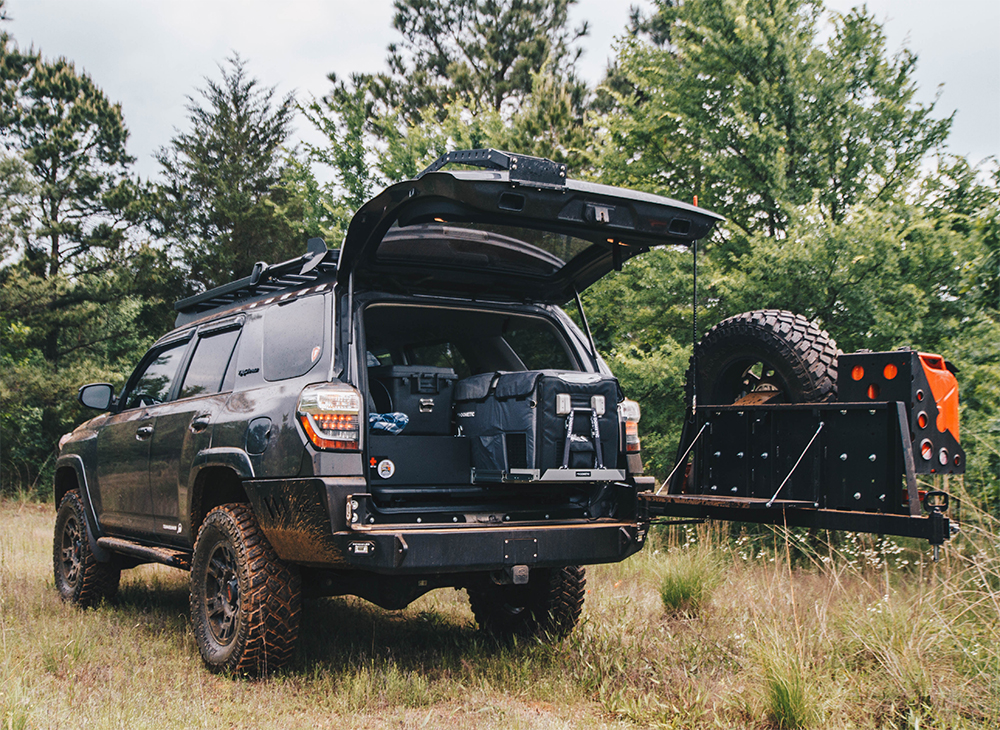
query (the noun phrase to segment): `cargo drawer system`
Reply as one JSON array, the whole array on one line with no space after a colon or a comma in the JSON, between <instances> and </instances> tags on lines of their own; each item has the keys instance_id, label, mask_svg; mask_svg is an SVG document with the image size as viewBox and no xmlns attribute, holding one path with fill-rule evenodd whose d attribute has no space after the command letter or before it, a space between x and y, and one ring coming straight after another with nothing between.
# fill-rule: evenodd
<instances>
[{"instance_id":1,"label":"cargo drawer system","mask_svg":"<svg viewBox=\"0 0 1000 730\"><path fill-rule=\"evenodd\" d=\"M839 400L825 403L712 405L699 407L685 422L677 466L660 491L639 493L640 511L648 517L705 518L843 530L924 538L937 547L951 536L947 493L918 489L917 475L963 474L965 454L958 442L957 381L941 357L905 350L892 352L844 354L839 357L838 382Z\"/></svg>"}]
</instances>

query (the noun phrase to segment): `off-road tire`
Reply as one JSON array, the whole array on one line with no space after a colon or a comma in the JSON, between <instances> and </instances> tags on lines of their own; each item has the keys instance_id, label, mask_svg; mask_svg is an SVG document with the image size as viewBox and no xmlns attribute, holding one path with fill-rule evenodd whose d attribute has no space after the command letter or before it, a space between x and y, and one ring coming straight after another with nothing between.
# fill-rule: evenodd
<instances>
[{"instance_id":1,"label":"off-road tire","mask_svg":"<svg viewBox=\"0 0 1000 730\"><path fill-rule=\"evenodd\" d=\"M250 506L242 504L227 504L215 508L208 514L198 532L191 569L190 603L193 632L204 662L211 671L251 677L261 676L285 666L291 658L297 641L301 614L301 581L298 571L280 560L261 531Z\"/></svg>"},{"instance_id":2,"label":"off-road tire","mask_svg":"<svg viewBox=\"0 0 1000 730\"><path fill-rule=\"evenodd\" d=\"M697 405L722 405L734 403L746 394L748 390L774 388L781 393L776 402L819 402L833 399L836 395L838 347L832 337L803 316L780 310L757 310L733 316L714 326L697 346L691 360L686 379L687 397L690 406L694 390L693 383L697 376ZM760 381L746 380L743 375L755 362L764 366Z\"/></svg>"},{"instance_id":3,"label":"off-road tire","mask_svg":"<svg viewBox=\"0 0 1000 730\"><path fill-rule=\"evenodd\" d=\"M528 585L508 585L482 584L467 588L473 613L480 629L499 640L535 637L557 641L569 634L578 622L584 601L586 584L585 569L580 566L568 566L562 568L533 570Z\"/></svg>"},{"instance_id":4,"label":"off-road tire","mask_svg":"<svg viewBox=\"0 0 1000 730\"><path fill-rule=\"evenodd\" d=\"M55 524L53 551L53 562L55 586L63 600L87 607L96 605L103 600L112 598L116 593L119 585L121 572L119 567L109 562L99 562L92 551L87 533L84 505L77 491L72 489L64 495L59 507Z\"/></svg>"}]
</instances>

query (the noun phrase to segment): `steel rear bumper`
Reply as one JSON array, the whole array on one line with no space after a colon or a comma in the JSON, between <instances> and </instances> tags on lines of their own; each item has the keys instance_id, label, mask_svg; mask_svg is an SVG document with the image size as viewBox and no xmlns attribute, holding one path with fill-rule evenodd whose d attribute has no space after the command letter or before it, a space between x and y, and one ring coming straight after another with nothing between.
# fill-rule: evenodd
<instances>
[{"instance_id":1,"label":"steel rear bumper","mask_svg":"<svg viewBox=\"0 0 1000 730\"><path fill-rule=\"evenodd\" d=\"M397 523L350 529L343 508L364 486L363 478L309 478L288 480L249 480L243 483L261 528L280 558L288 562L324 568L357 569L388 574L452 573L497 570L510 566L554 567L617 562L639 551L645 542L646 526L636 520L604 519L540 523L458 524L429 524Z\"/></svg>"},{"instance_id":2,"label":"steel rear bumper","mask_svg":"<svg viewBox=\"0 0 1000 730\"><path fill-rule=\"evenodd\" d=\"M351 567L382 573L416 573L486 571L517 565L536 567L551 567L617 562L639 551L644 545L646 530L637 523L613 522L520 526L469 526L458 528L429 527L414 529L380 529L333 534L333 539Z\"/></svg>"}]
</instances>

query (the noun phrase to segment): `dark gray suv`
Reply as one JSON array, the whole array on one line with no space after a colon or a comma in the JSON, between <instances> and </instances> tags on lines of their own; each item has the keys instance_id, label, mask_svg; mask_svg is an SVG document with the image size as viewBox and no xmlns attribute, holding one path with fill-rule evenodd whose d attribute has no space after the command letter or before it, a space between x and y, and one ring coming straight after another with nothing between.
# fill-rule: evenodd
<instances>
[{"instance_id":1,"label":"dark gray suv","mask_svg":"<svg viewBox=\"0 0 1000 730\"><path fill-rule=\"evenodd\" d=\"M483 149L451 154L416 179L393 185L359 210L339 251L314 239L301 258L275 265L257 264L250 276L177 303L177 328L155 343L117 396L108 383L81 387L81 402L103 412L63 438L56 468L55 585L65 598L87 606L115 593L121 570L153 561L191 570L191 618L201 654L211 669L256 675L287 663L296 643L302 597L353 594L394 610L439 586L465 587L480 626L497 635L565 635L578 620L584 596L584 565L622 560L643 547L647 524L637 510L637 492L652 480L643 478L637 433L638 405L627 400L586 334L559 307L606 273L655 245L688 243L709 234L719 215L662 197L566 179L565 165ZM488 169L446 172L440 166L456 162Z\"/></svg>"},{"instance_id":2,"label":"dark gray suv","mask_svg":"<svg viewBox=\"0 0 1000 730\"><path fill-rule=\"evenodd\" d=\"M250 276L177 303L176 329L155 343L117 396L106 382L81 387L80 400L103 413L62 438L56 471L55 584L64 598L87 606L115 594L122 569L153 561L189 570L192 624L202 657L212 670L257 675L284 665L294 652L303 597L353 594L393 610L438 587L464 587L479 625L494 636L563 637L579 619L585 592L584 565L620 561L641 549L652 518L720 519L926 538L938 550L952 533L947 492L921 489L916 475L931 479L964 472L955 370L942 356L912 351L841 353L829 335L801 316L773 309L739 314L716 324L693 350L677 464L658 491L642 473L637 404L627 399L595 349L578 294L602 276L656 245L689 244L710 233L719 216L667 198L566 179L565 165L488 149L448 154L415 179L389 187L357 212L340 250L313 239L302 257L275 265L257 264ZM575 301L582 330L558 307ZM441 171L449 163L483 167L485 171Z\"/></svg>"}]
</instances>

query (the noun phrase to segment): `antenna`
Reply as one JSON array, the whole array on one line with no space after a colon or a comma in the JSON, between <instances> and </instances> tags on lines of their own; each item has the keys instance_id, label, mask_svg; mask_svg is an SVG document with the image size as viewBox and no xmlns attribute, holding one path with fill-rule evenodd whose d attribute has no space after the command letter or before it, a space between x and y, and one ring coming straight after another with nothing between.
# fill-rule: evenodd
<instances>
[{"instance_id":1,"label":"antenna","mask_svg":"<svg viewBox=\"0 0 1000 730\"><path fill-rule=\"evenodd\" d=\"M696 238L692 243L693 259L692 265L693 273L692 322L692 418L697 410L697 385L698 381L697 356L698 332L697 323L697 306L698 302L697 291L697 268L698 242Z\"/></svg>"}]
</instances>

